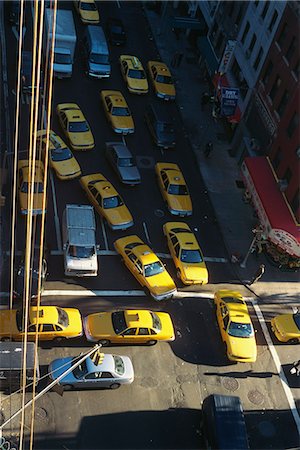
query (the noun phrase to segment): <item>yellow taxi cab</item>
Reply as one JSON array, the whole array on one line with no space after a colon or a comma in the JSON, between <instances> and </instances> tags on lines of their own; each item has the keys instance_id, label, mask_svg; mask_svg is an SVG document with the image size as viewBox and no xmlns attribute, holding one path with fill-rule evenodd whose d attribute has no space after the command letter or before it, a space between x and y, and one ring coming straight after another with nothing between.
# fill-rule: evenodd
<instances>
[{"instance_id":1,"label":"yellow taxi cab","mask_svg":"<svg viewBox=\"0 0 300 450\"><path fill-rule=\"evenodd\" d=\"M154 299L159 301L171 298L176 292L176 287L174 281L166 270L164 265L153 251L136 235L132 235L119 239L114 242L114 246L116 250L121 256L125 264L137 280Z\"/></svg>"},{"instance_id":2,"label":"yellow taxi cab","mask_svg":"<svg viewBox=\"0 0 300 450\"><path fill-rule=\"evenodd\" d=\"M160 341L164 341L169 342L175 340L175 334L171 318L169 314L164 312L154 312L147 310L119 310L111 312L102 312L89 315L83 320L83 324L86 337L88 341L98 342L105 346L111 343L116 344L130 344L137 343L149 345L153 345Z\"/></svg>"},{"instance_id":3,"label":"yellow taxi cab","mask_svg":"<svg viewBox=\"0 0 300 450\"><path fill-rule=\"evenodd\" d=\"M271 328L277 339L281 342L296 343L300 343L300 313L299 312L292 314L284 314L276 316L271 319Z\"/></svg>"},{"instance_id":4,"label":"yellow taxi cab","mask_svg":"<svg viewBox=\"0 0 300 450\"><path fill-rule=\"evenodd\" d=\"M63 141L54 131L50 130L49 135L49 159L50 165L55 172L57 176L60 180L67 180L76 178L81 175L81 170L79 165L77 161L70 150ZM45 155L47 140L47 134L46 130L39 130L37 133L37 142L38 150L40 144L44 157Z\"/></svg>"},{"instance_id":5,"label":"yellow taxi cab","mask_svg":"<svg viewBox=\"0 0 300 450\"><path fill-rule=\"evenodd\" d=\"M112 230L124 230L134 225L132 216L121 197L110 182L100 173L97 173L84 176L80 178L80 184L85 191L89 199L99 214L105 218Z\"/></svg>"},{"instance_id":6,"label":"yellow taxi cab","mask_svg":"<svg viewBox=\"0 0 300 450\"><path fill-rule=\"evenodd\" d=\"M113 129L116 133L123 134L130 134L134 132L134 124L132 116L124 97L120 91L112 90L102 90L100 95L101 99L107 119L110 123Z\"/></svg>"},{"instance_id":7,"label":"yellow taxi cab","mask_svg":"<svg viewBox=\"0 0 300 450\"><path fill-rule=\"evenodd\" d=\"M148 87L148 83L146 75L142 65L140 61L137 57L129 55L121 55L119 59L120 63L121 72L128 89L130 93L144 94L148 93L149 88Z\"/></svg>"},{"instance_id":8,"label":"yellow taxi cab","mask_svg":"<svg viewBox=\"0 0 300 450\"><path fill-rule=\"evenodd\" d=\"M28 340L31 341L35 339L36 330L38 330L38 335L40 340L59 340L63 338L74 338L82 335L83 333L81 316L79 310L74 308L64 308L53 306L45 306L41 307L33 306L29 308L27 334ZM20 310L0 310L0 339L11 338L13 340L23 340L25 332L23 312L21 308Z\"/></svg>"},{"instance_id":9,"label":"yellow taxi cab","mask_svg":"<svg viewBox=\"0 0 300 450\"><path fill-rule=\"evenodd\" d=\"M186 223L182 222L168 222L163 225L163 232L167 239L168 246L177 271L177 275L185 285L200 284L208 284L208 272L201 249L194 234Z\"/></svg>"},{"instance_id":10,"label":"yellow taxi cab","mask_svg":"<svg viewBox=\"0 0 300 450\"><path fill-rule=\"evenodd\" d=\"M28 196L30 195L32 187L32 183L29 183L32 164L29 160L18 160L18 187L20 208L22 214L26 215L30 212L34 215L41 215L43 212L44 183L44 166L42 162L38 160L35 161L34 173L33 198L33 203L32 210L28 210Z\"/></svg>"},{"instance_id":11,"label":"yellow taxi cab","mask_svg":"<svg viewBox=\"0 0 300 450\"><path fill-rule=\"evenodd\" d=\"M74 0L74 4L75 8L77 11L83 24L98 24L100 20L99 13L96 5L95 0Z\"/></svg>"},{"instance_id":12,"label":"yellow taxi cab","mask_svg":"<svg viewBox=\"0 0 300 450\"><path fill-rule=\"evenodd\" d=\"M163 198L166 203L170 213L176 215L183 217L192 215L192 201L183 175L177 164L164 162L157 162L155 168L157 179Z\"/></svg>"},{"instance_id":13,"label":"yellow taxi cab","mask_svg":"<svg viewBox=\"0 0 300 450\"><path fill-rule=\"evenodd\" d=\"M247 306L242 296L239 292L228 290L218 290L214 296L214 302L216 309L217 320L222 339L225 344L228 360L236 362L255 362L257 357L257 349L254 330L250 317Z\"/></svg>"},{"instance_id":14,"label":"yellow taxi cab","mask_svg":"<svg viewBox=\"0 0 300 450\"><path fill-rule=\"evenodd\" d=\"M166 64L162 62L158 61L148 61L148 69L153 87L157 97L161 98L165 100L174 100L176 95L175 86L170 72Z\"/></svg>"},{"instance_id":15,"label":"yellow taxi cab","mask_svg":"<svg viewBox=\"0 0 300 450\"><path fill-rule=\"evenodd\" d=\"M60 124L73 150L88 150L94 148L94 139L89 125L82 112L80 108L77 104L73 103L68 103L64 104L58 104L56 111L57 112Z\"/></svg>"}]
</instances>

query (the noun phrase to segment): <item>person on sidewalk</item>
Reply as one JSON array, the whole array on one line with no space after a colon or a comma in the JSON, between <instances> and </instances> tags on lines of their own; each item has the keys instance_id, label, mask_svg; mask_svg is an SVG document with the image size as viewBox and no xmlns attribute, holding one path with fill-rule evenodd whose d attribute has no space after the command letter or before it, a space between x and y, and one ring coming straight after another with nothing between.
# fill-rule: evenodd
<instances>
[{"instance_id":1,"label":"person on sidewalk","mask_svg":"<svg viewBox=\"0 0 300 450\"><path fill-rule=\"evenodd\" d=\"M209 141L206 145L204 153L205 157L208 158L213 150L213 145L211 141Z\"/></svg>"},{"instance_id":2,"label":"person on sidewalk","mask_svg":"<svg viewBox=\"0 0 300 450\"><path fill-rule=\"evenodd\" d=\"M265 265L263 264L261 264L255 274L253 278L249 284L250 285L251 285L257 282L263 275L265 271Z\"/></svg>"}]
</instances>

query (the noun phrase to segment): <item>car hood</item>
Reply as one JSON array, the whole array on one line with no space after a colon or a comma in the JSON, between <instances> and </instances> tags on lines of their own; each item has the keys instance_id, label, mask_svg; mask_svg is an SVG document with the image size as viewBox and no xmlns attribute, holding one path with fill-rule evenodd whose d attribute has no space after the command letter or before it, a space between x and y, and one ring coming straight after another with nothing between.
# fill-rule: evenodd
<instances>
[{"instance_id":1,"label":"car hood","mask_svg":"<svg viewBox=\"0 0 300 450\"><path fill-rule=\"evenodd\" d=\"M12 310L10 313L10 310L3 310L1 311L0 312L0 335L5 336L9 336L10 334L14 335L19 334L16 323L16 310Z\"/></svg>"},{"instance_id":2,"label":"car hood","mask_svg":"<svg viewBox=\"0 0 300 450\"><path fill-rule=\"evenodd\" d=\"M76 270L85 270L83 271L90 270L96 270L97 268L97 259L96 255L94 255L90 258L81 258L83 259L77 258L73 258L69 256L67 258L67 264L68 268Z\"/></svg>"},{"instance_id":3,"label":"car hood","mask_svg":"<svg viewBox=\"0 0 300 450\"><path fill-rule=\"evenodd\" d=\"M54 73L69 74L72 72L72 63L67 64L59 63L54 63L53 66Z\"/></svg>"},{"instance_id":4,"label":"car hood","mask_svg":"<svg viewBox=\"0 0 300 450\"><path fill-rule=\"evenodd\" d=\"M133 120L131 116L119 116L121 117L116 116L112 116L112 123L115 128L124 129L132 129L134 128L134 124Z\"/></svg>"},{"instance_id":5,"label":"car hood","mask_svg":"<svg viewBox=\"0 0 300 450\"><path fill-rule=\"evenodd\" d=\"M111 319L111 315L106 313L102 313L89 315L86 319L85 323L85 327L87 331L92 337L96 337L100 339L101 337L105 337L115 335L115 332L112 325Z\"/></svg>"},{"instance_id":6,"label":"car hood","mask_svg":"<svg viewBox=\"0 0 300 450\"><path fill-rule=\"evenodd\" d=\"M111 72L111 67L109 63L105 64L95 63L89 62L89 69L93 72L103 74L110 74Z\"/></svg>"},{"instance_id":7,"label":"car hood","mask_svg":"<svg viewBox=\"0 0 300 450\"><path fill-rule=\"evenodd\" d=\"M198 264L193 264L191 265L183 264L182 268L185 276L187 280L193 280L198 281L203 283L207 283L208 281L208 274L207 269L204 263L200 263Z\"/></svg>"},{"instance_id":8,"label":"car hood","mask_svg":"<svg viewBox=\"0 0 300 450\"><path fill-rule=\"evenodd\" d=\"M282 314L284 315L276 316L274 320L276 328L277 328L281 335L291 336L295 337L296 336L300 337L300 331L296 325L292 315L290 314Z\"/></svg>"},{"instance_id":9,"label":"car hood","mask_svg":"<svg viewBox=\"0 0 300 450\"><path fill-rule=\"evenodd\" d=\"M33 210L40 210L42 214L43 200L43 193L35 193L33 196ZM20 206L22 210L27 210L28 205L27 204L27 193L24 193L20 192Z\"/></svg>"},{"instance_id":10,"label":"car hood","mask_svg":"<svg viewBox=\"0 0 300 450\"><path fill-rule=\"evenodd\" d=\"M140 174L138 169L136 166L132 166L130 167L119 167L119 172L121 177L124 182L136 181L140 182L141 180Z\"/></svg>"},{"instance_id":11,"label":"car hood","mask_svg":"<svg viewBox=\"0 0 300 450\"><path fill-rule=\"evenodd\" d=\"M132 215L131 214L128 209L125 205L122 205L121 207L104 210L106 216L108 221L114 226L114 225L118 225L127 224L133 221Z\"/></svg>"},{"instance_id":12,"label":"car hood","mask_svg":"<svg viewBox=\"0 0 300 450\"><path fill-rule=\"evenodd\" d=\"M96 24L99 23L99 12L97 11L90 11L80 10L80 15L83 21Z\"/></svg>"},{"instance_id":13,"label":"car hood","mask_svg":"<svg viewBox=\"0 0 300 450\"><path fill-rule=\"evenodd\" d=\"M137 79L129 78L127 79L128 83L128 86L133 89L144 91L148 91L148 83L147 79Z\"/></svg>"},{"instance_id":14,"label":"car hood","mask_svg":"<svg viewBox=\"0 0 300 450\"><path fill-rule=\"evenodd\" d=\"M168 96L175 96L176 93L174 85L171 85L159 83L156 82L156 85L157 91Z\"/></svg>"},{"instance_id":15,"label":"car hood","mask_svg":"<svg viewBox=\"0 0 300 450\"><path fill-rule=\"evenodd\" d=\"M82 146L86 145L87 146L94 145L94 140L91 131L85 131L87 132L74 133L70 133L70 140L72 144L76 146L77 145Z\"/></svg>"},{"instance_id":16,"label":"car hood","mask_svg":"<svg viewBox=\"0 0 300 450\"><path fill-rule=\"evenodd\" d=\"M175 143L176 138L175 137L175 132L158 131L157 133L157 137L158 141L162 143L171 144Z\"/></svg>"},{"instance_id":17,"label":"car hood","mask_svg":"<svg viewBox=\"0 0 300 450\"><path fill-rule=\"evenodd\" d=\"M61 176L65 176L79 172L80 172L80 167L75 158L73 158L66 161L56 162L52 162L53 167Z\"/></svg>"},{"instance_id":18,"label":"car hood","mask_svg":"<svg viewBox=\"0 0 300 450\"><path fill-rule=\"evenodd\" d=\"M156 295L161 295L165 293L167 293L176 289L176 286L173 280L167 271L165 269L165 271L159 274L155 275L145 278L146 281L151 292Z\"/></svg>"},{"instance_id":19,"label":"car hood","mask_svg":"<svg viewBox=\"0 0 300 450\"><path fill-rule=\"evenodd\" d=\"M229 336L228 340L230 352L234 355L239 357L240 358L251 359L256 360L257 352L255 337L245 338L240 338Z\"/></svg>"},{"instance_id":20,"label":"car hood","mask_svg":"<svg viewBox=\"0 0 300 450\"><path fill-rule=\"evenodd\" d=\"M169 195L168 197L168 201L170 208L175 210L182 211L192 211L192 204L191 199L189 195L183 195L179 196L173 195Z\"/></svg>"},{"instance_id":21,"label":"car hood","mask_svg":"<svg viewBox=\"0 0 300 450\"><path fill-rule=\"evenodd\" d=\"M53 360L49 365L49 374L51 371L50 377L54 380L58 378L61 375L68 369L71 367L72 363L73 357L68 357L64 358L61 358ZM62 384L66 384L69 382L74 382L76 379L72 373L71 371L70 373L61 379L59 383Z\"/></svg>"},{"instance_id":22,"label":"car hood","mask_svg":"<svg viewBox=\"0 0 300 450\"><path fill-rule=\"evenodd\" d=\"M161 335L168 339L173 340L175 339L174 327L173 326L172 320L169 314L164 312L156 312L157 316L159 317L161 321L162 327Z\"/></svg>"}]
</instances>

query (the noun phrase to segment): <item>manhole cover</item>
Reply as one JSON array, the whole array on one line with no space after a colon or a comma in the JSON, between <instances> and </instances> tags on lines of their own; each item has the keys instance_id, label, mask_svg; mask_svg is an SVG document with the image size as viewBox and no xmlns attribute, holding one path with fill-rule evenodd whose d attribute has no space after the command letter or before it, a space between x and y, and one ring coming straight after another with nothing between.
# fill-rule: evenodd
<instances>
[{"instance_id":1,"label":"manhole cover","mask_svg":"<svg viewBox=\"0 0 300 450\"><path fill-rule=\"evenodd\" d=\"M41 422L46 422L48 419L48 415L47 411L43 408L39 407L36 407L35 410L35 416L36 420L40 421Z\"/></svg>"},{"instance_id":2,"label":"manhole cover","mask_svg":"<svg viewBox=\"0 0 300 450\"><path fill-rule=\"evenodd\" d=\"M260 391L256 390L251 390L250 392L249 390L248 397L249 401L256 405L259 405L263 403L264 401L264 397L262 393Z\"/></svg>"},{"instance_id":3,"label":"manhole cover","mask_svg":"<svg viewBox=\"0 0 300 450\"><path fill-rule=\"evenodd\" d=\"M232 392L236 391L239 387L239 383L237 379L233 378L226 377L222 377L221 379L221 383L225 389Z\"/></svg>"},{"instance_id":4,"label":"manhole cover","mask_svg":"<svg viewBox=\"0 0 300 450\"><path fill-rule=\"evenodd\" d=\"M273 437L276 433L276 429L272 422L268 421L263 421L258 424L258 428L261 435L268 438Z\"/></svg>"},{"instance_id":5,"label":"manhole cover","mask_svg":"<svg viewBox=\"0 0 300 450\"><path fill-rule=\"evenodd\" d=\"M137 166L140 168L153 168L155 163L154 158L150 157L140 156L136 156L136 158Z\"/></svg>"},{"instance_id":6,"label":"manhole cover","mask_svg":"<svg viewBox=\"0 0 300 450\"><path fill-rule=\"evenodd\" d=\"M160 209L156 209L154 212L155 215L160 218L164 217L165 214L163 210Z\"/></svg>"}]
</instances>

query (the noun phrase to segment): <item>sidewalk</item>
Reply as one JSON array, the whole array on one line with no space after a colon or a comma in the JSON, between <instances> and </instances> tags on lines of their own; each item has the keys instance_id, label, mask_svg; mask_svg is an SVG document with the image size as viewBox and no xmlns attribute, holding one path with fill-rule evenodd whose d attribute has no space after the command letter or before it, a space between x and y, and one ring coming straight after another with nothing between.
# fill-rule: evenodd
<instances>
[{"instance_id":1,"label":"sidewalk","mask_svg":"<svg viewBox=\"0 0 300 450\"><path fill-rule=\"evenodd\" d=\"M167 17L172 7L171 5L167 7L163 25L160 15L145 7L145 14L148 20L157 48L162 60L169 66L176 83L176 102L184 124L185 129L197 161L220 227L229 258L234 254L239 254L244 258L248 251L253 237L252 230L257 223L253 209L250 205L243 202L244 189L239 188L237 182L243 180L236 159L230 156L228 150L230 146L225 137L222 124L214 119L211 114L212 104L205 105L203 111L201 105L201 96L203 92L208 91L208 84L204 81L195 57L191 58L191 47L183 30L177 39L167 23ZM275 295L282 301L284 297L290 301L299 302L299 290L298 281L300 276L296 273L285 273L270 264L262 253L258 258L251 254L248 259L246 268L241 268L239 264L232 264L237 278L245 285L253 276L260 264L264 263L266 267L265 273L260 281L251 286L251 291L262 299L266 296ZM175 52L182 52L184 56L178 68L173 68L171 62ZM209 158L205 158L203 150L207 141L212 141L214 149ZM239 285L237 288L243 292L248 291L247 296L250 292Z\"/></svg>"}]
</instances>

